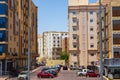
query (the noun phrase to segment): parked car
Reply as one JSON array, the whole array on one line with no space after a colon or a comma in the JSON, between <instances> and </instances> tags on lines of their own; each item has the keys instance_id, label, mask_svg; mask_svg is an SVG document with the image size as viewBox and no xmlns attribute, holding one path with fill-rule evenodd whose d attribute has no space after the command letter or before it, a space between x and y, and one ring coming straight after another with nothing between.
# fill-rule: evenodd
<instances>
[{"instance_id":1,"label":"parked car","mask_svg":"<svg viewBox=\"0 0 120 80\"><path fill-rule=\"evenodd\" d=\"M27 71L23 71L19 73L21 74L18 75L18 80L27 80L28 78L28 72Z\"/></svg>"},{"instance_id":2,"label":"parked car","mask_svg":"<svg viewBox=\"0 0 120 80\"><path fill-rule=\"evenodd\" d=\"M48 70L44 71L54 75L56 78L58 73L53 70Z\"/></svg>"},{"instance_id":3,"label":"parked car","mask_svg":"<svg viewBox=\"0 0 120 80\"><path fill-rule=\"evenodd\" d=\"M79 66L78 69L79 70L85 69L85 67L83 66Z\"/></svg>"},{"instance_id":4,"label":"parked car","mask_svg":"<svg viewBox=\"0 0 120 80\"><path fill-rule=\"evenodd\" d=\"M73 65L70 65L70 70L77 70L77 67Z\"/></svg>"},{"instance_id":5,"label":"parked car","mask_svg":"<svg viewBox=\"0 0 120 80\"><path fill-rule=\"evenodd\" d=\"M100 75L92 71L86 73L86 77L99 77Z\"/></svg>"},{"instance_id":6,"label":"parked car","mask_svg":"<svg viewBox=\"0 0 120 80\"><path fill-rule=\"evenodd\" d=\"M50 68L46 67L41 70L42 71L44 71L49 69Z\"/></svg>"},{"instance_id":7,"label":"parked car","mask_svg":"<svg viewBox=\"0 0 120 80\"><path fill-rule=\"evenodd\" d=\"M48 78L54 78L54 75L49 73L50 72L41 71L43 72L39 72L37 75L38 78L42 77L41 78L47 77Z\"/></svg>"},{"instance_id":8,"label":"parked car","mask_svg":"<svg viewBox=\"0 0 120 80\"><path fill-rule=\"evenodd\" d=\"M82 71L78 71L77 74L79 76L85 76L87 72L91 71L88 69L83 69Z\"/></svg>"},{"instance_id":9,"label":"parked car","mask_svg":"<svg viewBox=\"0 0 120 80\"><path fill-rule=\"evenodd\" d=\"M63 66L63 70L68 70L68 67L67 66Z\"/></svg>"}]
</instances>

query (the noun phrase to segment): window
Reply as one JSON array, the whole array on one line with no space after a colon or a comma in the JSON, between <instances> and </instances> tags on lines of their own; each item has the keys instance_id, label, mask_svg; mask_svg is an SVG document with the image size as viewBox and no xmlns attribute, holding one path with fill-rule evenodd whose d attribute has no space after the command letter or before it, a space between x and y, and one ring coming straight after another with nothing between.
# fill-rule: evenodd
<instances>
[{"instance_id":1,"label":"window","mask_svg":"<svg viewBox=\"0 0 120 80\"><path fill-rule=\"evenodd\" d=\"M90 22L93 22L93 19L90 19Z\"/></svg>"},{"instance_id":2,"label":"window","mask_svg":"<svg viewBox=\"0 0 120 80\"><path fill-rule=\"evenodd\" d=\"M78 46L75 44L74 43L73 48L76 48Z\"/></svg>"},{"instance_id":3,"label":"window","mask_svg":"<svg viewBox=\"0 0 120 80\"><path fill-rule=\"evenodd\" d=\"M12 36L10 36L10 40L12 40Z\"/></svg>"},{"instance_id":4,"label":"window","mask_svg":"<svg viewBox=\"0 0 120 80\"><path fill-rule=\"evenodd\" d=\"M16 49L14 47L14 52L16 52Z\"/></svg>"},{"instance_id":5,"label":"window","mask_svg":"<svg viewBox=\"0 0 120 80\"><path fill-rule=\"evenodd\" d=\"M24 0L21 0L21 7L23 10L24 6Z\"/></svg>"},{"instance_id":6,"label":"window","mask_svg":"<svg viewBox=\"0 0 120 80\"><path fill-rule=\"evenodd\" d=\"M74 52L73 56L77 56L76 52L75 54Z\"/></svg>"},{"instance_id":7,"label":"window","mask_svg":"<svg viewBox=\"0 0 120 80\"><path fill-rule=\"evenodd\" d=\"M3 17L0 17L0 28L7 28L8 26L8 19Z\"/></svg>"},{"instance_id":8,"label":"window","mask_svg":"<svg viewBox=\"0 0 120 80\"><path fill-rule=\"evenodd\" d=\"M92 56L94 56L94 53L89 54Z\"/></svg>"},{"instance_id":9,"label":"window","mask_svg":"<svg viewBox=\"0 0 120 80\"><path fill-rule=\"evenodd\" d=\"M93 39L95 37L91 36L90 39Z\"/></svg>"},{"instance_id":10,"label":"window","mask_svg":"<svg viewBox=\"0 0 120 80\"><path fill-rule=\"evenodd\" d=\"M7 15L8 13L8 6L5 4L0 4L0 14L4 14Z\"/></svg>"},{"instance_id":11,"label":"window","mask_svg":"<svg viewBox=\"0 0 120 80\"><path fill-rule=\"evenodd\" d=\"M10 12L10 17L12 17L12 12Z\"/></svg>"},{"instance_id":12,"label":"window","mask_svg":"<svg viewBox=\"0 0 120 80\"><path fill-rule=\"evenodd\" d=\"M73 13L74 16L76 13L76 11L71 12Z\"/></svg>"},{"instance_id":13,"label":"window","mask_svg":"<svg viewBox=\"0 0 120 80\"><path fill-rule=\"evenodd\" d=\"M9 2L8 1L8 0L0 0L1 1Z\"/></svg>"},{"instance_id":14,"label":"window","mask_svg":"<svg viewBox=\"0 0 120 80\"><path fill-rule=\"evenodd\" d=\"M73 23L76 23L77 21L77 19L75 18L73 18Z\"/></svg>"},{"instance_id":15,"label":"window","mask_svg":"<svg viewBox=\"0 0 120 80\"><path fill-rule=\"evenodd\" d=\"M8 52L8 47L7 46L9 45L1 44L0 45L0 56L3 52L4 53Z\"/></svg>"},{"instance_id":16,"label":"window","mask_svg":"<svg viewBox=\"0 0 120 80\"><path fill-rule=\"evenodd\" d=\"M11 9L14 9L14 0L11 0L11 4L9 5L11 5Z\"/></svg>"},{"instance_id":17,"label":"window","mask_svg":"<svg viewBox=\"0 0 120 80\"><path fill-rule=\"evenodd\" d=\"M93 31L93 28L90 28L90 31Z\"/></svg>"},{"instance_id":18,"label":"window","mask_svg":"<svg viewBox=\"0 0 120 80\"><path fill-rule=\"evenodd\" d=\"M90 11L90 14L93 15L93 11Z\"/></svg>"},{"instance_id":19,"label":"window","mask_svg":"<svg viewBox=\"0 0 120 80\"><path fill-rule=\"evenodd\" d=\"M18 32L18 13L16 11L15 16L15 33L17 36Z\"/></svg>"},{"instance_id":20,"label":"window","mask_svg":"<svg viewBox=\"0 0 120 80\"><path fill-rule=\"evenodd\" d=\"M14 36L14 41L16 41L16 38Z\"/></svg>"},{"instance_id":21,"label":"window","mask_svg":"<svg viewBox=\"0 0 120 80\"><path fill-rule=\"evenodd\" d=\"M12 29L12 24L10 24L10 29Z\"/></svg>"},{"instance_id":22,"label":"window","mask_svg":"<svg viewBox=\"0 0 120 80\"><path fill-rule=\"evenodd\" d=\"M77 39L77 37L73 35L73 39Z\"/></svg>"},{"instance_id":23,"label":"window","mask_svg":"<svg viewBox=\"0 0 120 80\"><path fill-rule=\"evenodd\" d=\"M89 46L92 48L95 46L93 44Z\"/></svg>"},{"instance_id":24,"label":"window","mask_svg":"<svg viewBox=\"0 0 120 80\"><path fill-rule=\"evenodd\" d=\"M0 41L7 41L7 31L2 30L4 31L2 31L1 29L0 34Z\"/></svg>"},{"instance_id":25,"label":"window","mask_svg":"<svg viewBox=\"0 0 120 80\"><path fill-rule=\"evenodd\" d=\"M4 47L0 46L0 53L2 53L3 48Z\"/></svg>"},{"instance_id":26,"label":"window","mask_svg":"<svg viewBox=\"0 0 120 80\"><path fill-rule=\"evenodd\" d=\"M73 31L77 31L77 27L75 26L73 26Z\"/></svg>"}]
</instances>

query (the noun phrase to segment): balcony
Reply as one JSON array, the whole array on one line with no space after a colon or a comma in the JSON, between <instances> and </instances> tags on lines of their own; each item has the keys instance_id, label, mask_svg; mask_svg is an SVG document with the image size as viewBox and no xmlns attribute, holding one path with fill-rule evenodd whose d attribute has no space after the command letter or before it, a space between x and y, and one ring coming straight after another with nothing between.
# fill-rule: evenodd
<instances>
[{"instance_id":1,"label":"balcony","mask_svg":"<svg viewBox=\"0 0 120 80\"><path fill-rule=\"evenodd\" d=\"M118 31L119 30L120 32L120 20L113 20L113 30L117 30Z\"/></svg>"}]
</instances>

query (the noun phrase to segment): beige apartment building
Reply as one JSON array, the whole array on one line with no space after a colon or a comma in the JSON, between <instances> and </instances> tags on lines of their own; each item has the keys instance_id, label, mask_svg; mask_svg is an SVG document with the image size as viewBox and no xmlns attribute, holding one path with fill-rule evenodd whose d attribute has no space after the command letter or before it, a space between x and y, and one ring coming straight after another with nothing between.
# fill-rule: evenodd
<instances>
[{"instance_id":1,"label":"beige apartment building","mask_svg":"<svg viewBox=\"0 0 120 80\"><path fill-rule=\"evenodd\" d=\"M102 3L104 5L104 9L101 10L103 10L102 13L102 48L104 64L105 68L104 67L105 71L105 76L108 76L109 72L113 74L110 75L113 75L113 78L119 78L120 80L120 71L119 73L120 69L120 0L103 0ZM98 60L99 58L100 51L99 48L100 47L99 44L100 40L99 39L99 32L100 34L99 25L99 18L98 20L98 30L97 28L98 32Z\"/></svg>"},{"instance_id":2,"label":"beige apartment building","mask_svg":"<svg viewBox=\"0 0 120 80\"><path fill-rule=\"evenodd\" d=\"M120 0L114 0L116 1L112 0L105 0L103 1L104 7L104 9L102 13L102 25L103 23L102 27L102 31L103 35L102 34L103 44L103 52L105 52L104 57L107 58L120 58L120 41L119 43L120 39L120 27L119 29L120 21ZM98 36L98 44L99 42L99 34ZM98 26L99 24L99 18L98 20ZM99 32L99 27L98 29L98 34ZM98 46L98 51L99 49L99 44Z\"/></svg>"},{"instance_id":3,"label":"beige apartment building","mask_svg":"<svg viewBox=\"0 0 120 80\"><path fill-rule=\"evenodd\" d=\"M0 75L3 74L4 74L12 69L23 70L23 68L27 67L27 61L28 43L28 10L28 0L0 0ZM37 8L31 0L31 6L30 27L30 46L31 62L31 66L35 64L35 62L37 55Z\"/></svg>"},{"instance_id":4,"label":"beige apartment building","mask_svg":"<svg viewBox=\"0 0 120 80\"><path fill-rule=\"evenodd\" d=\"M62 53L62 39L66 37L68 37L68 32L61 32L51 31L47 31L43 33L43 53L45 58L48 59L59 59L59 55L58 55L61 51Z\"/></svg>"},{"instance_id":5,"label":"beige apartment building","mask_svg":"<svg viewBox=\"0 0 120 80\"><path fill-rule=\"evenodd\" d=\"M88 0L69 0L68 3L68 18L69 34L69 59L70 65L83 66L87 67L87 65L91 65L97 62L98 61L97 58L97 17L98 9L99 9L97 4L88 4Z\"/></svg>"}]
</instances>

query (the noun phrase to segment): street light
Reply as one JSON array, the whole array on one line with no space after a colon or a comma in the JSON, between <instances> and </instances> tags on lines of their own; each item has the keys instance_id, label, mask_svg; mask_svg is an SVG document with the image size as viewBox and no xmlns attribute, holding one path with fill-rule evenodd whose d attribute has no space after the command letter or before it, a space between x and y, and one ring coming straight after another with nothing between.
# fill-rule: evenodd
<instances>
[{"instance_id":1,"label":"street light","mask_svg":"<svg viewBox=\"0 0 120 80\"><path fill-rule=\"evenodd\" d=\"M101 13L102 15L102 10L101 5L102 7L101 0L99 0L99 16L100 20L99 25L100 29L99 27L100 31L100 35L99 33L100 37L100 80L103 80L103 65L102 58L103 60L102 47L102 20Z\"/></svg>"},{"instance_id":2,"label":"street light","mask_svg":"<svg viewBox=\"0 0 120 80\"><path fill-rule=\"evenodd\" d=\"M31 0L28 0L28 80L30 80L30 23L31 15L30 17L31 5Z\"/></svg>"}]
</instances>

